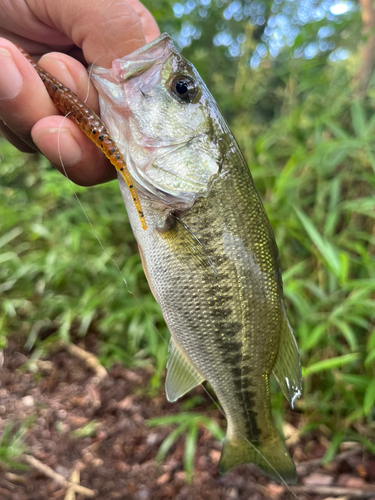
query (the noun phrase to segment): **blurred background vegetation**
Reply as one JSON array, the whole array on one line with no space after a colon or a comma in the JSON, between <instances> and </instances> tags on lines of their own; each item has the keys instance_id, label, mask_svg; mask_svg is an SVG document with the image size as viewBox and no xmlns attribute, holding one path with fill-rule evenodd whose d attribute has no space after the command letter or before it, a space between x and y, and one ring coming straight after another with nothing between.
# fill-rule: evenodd
<instances>
[{"instance_id":1,"label":"blurred background vegetation","mask_svg":"<svg viewBox=\"0 0 375 500\"><path fill-rule=\"evenodd\" d=\"M195 65L221 107L243 151L264 203L280 250L287 306L301 352L304 375L304 394L296 409L301 415L302 433L322 427L331 444L327 453L332 457L342 440L357 440L374 453L375 392L375 117L375 83L373 78L375 13L371 3L339 0L190 0L179 3L168 0L146 0L145 4L155 16L162 30L171 34L186 57ZM71 341L94 331L100 340L99 360L107 367L118 361L130 367L149 365L154 370L149 389L156 391L162 386L166 362L168 333L159 309L149 291L116 181L89 189L73 186L40 157L24 156L3 140L0 144L0 348L5 348L10 335L22 336L33 360L43 355L56 340ZM279 391L274 391L274 409L280 422L287 405ZM92 228L72 191L76 192L92 224Z\"/></svg>"}]
</instances>

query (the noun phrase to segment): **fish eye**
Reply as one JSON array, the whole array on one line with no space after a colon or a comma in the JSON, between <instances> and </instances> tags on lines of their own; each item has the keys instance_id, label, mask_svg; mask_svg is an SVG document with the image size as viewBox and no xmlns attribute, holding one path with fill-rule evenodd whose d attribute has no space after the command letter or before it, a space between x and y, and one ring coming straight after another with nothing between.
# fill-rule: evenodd
<instances>
[{"instance_id":1,"label":"fish eye","mask_svg":"<svg viewBox=\"0 0 375 500\"><path fill-rule=\"evenodd\" d=\"M171 85L172 94L185 103L189 103L193 101L197 93L197 88L194 81L191 77L183 75L179 75L174 78Z\"/></svg>"}]
</instances>

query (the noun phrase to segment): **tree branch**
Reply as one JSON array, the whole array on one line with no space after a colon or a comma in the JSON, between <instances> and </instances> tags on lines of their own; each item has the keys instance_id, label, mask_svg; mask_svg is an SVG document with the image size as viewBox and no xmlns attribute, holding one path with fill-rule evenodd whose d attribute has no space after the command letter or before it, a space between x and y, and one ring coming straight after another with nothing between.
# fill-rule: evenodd
<instances>
[{"instance_id":1,"label":"tree branch","mask_svg":"<svg viewBox=\"0 0 375 500\"><path fill-rule=\"evenodd\" d=\"M361 488L348 488L337 486L310 485L308 486L292 486L291 489L296 494L302 493L322 495L339 496L343 496L364 499L373 498L375 493L375 485L365 485Z\"/></svg>"},{"instance_id":2,"label":"tree branch","mask_svg":"<svg viewBox=\"0 0 375 500\"><path fill-rule=\"evenodd\" d=\"M86 497L92 498L96 495L95 491L77 484L67 481L64 477L57 473L52 469L38 460L34 456L24 454L19 457L29 465L42 473L46 476L55 481L64 487L69 489Z\"/></svg>"}]
</instances>

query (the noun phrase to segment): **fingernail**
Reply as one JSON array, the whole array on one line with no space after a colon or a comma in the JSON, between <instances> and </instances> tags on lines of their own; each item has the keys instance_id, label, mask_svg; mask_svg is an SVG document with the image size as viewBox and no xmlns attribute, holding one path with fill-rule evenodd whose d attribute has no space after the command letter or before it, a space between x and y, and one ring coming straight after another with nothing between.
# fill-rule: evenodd
<instances>
[{"instance_id":1,"label":"fingernail","mask_svg":"<svg viewBox=\"0 0 375 500\"><path fill-rule=\"evenodd\" d=\"M66 86L75 92L77 90L75 81L72 76L68 67L65 63L55 58L48 55L48 54L42 57L42 68L47 64L47 68L48 72L52 74L61 81L63 81Z\"/></svg>"},{"instance_id":2,"label":"fingernail","mask_svg":"<svg viewBox=\"0 0 375 500\"><path fill-rule=\"evenodd\" d=\"M0 48L0 66L1 70L0 75L0 99L6 100L15 98L20 92L22 87L23 81L21 74L18 69L14 61L12 54L8 50L4 48Z\"/></svg>"},{"instance_id":3,"label":"fingernail","mask_svg":"<svg viewBox=\"0 0 375 500\"><path fill-rule=\"evenodd\" d=\"M78 163L83 158L83 152L80 146L68 129L51 128L49 129L42 130L35 134L33 134L33 140L42 153L56 166L59 168L63 166L67 168L72 167Z\"/></svg>"}]
</instances>

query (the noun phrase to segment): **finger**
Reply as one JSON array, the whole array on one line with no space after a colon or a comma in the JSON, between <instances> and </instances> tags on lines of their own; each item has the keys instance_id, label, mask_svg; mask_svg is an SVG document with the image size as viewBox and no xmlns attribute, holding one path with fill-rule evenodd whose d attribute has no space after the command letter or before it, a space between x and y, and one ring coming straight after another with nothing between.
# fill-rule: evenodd
<instances>
[{"instance_id":1,"label":"finger","mask_svg":"<svg viewBox=\"0 0 375 500\"><path fill-rule=\"evenodd\" d=\"M34 58L35 61L38 61L43 54L48 51L57 50L57 48L52 48L51 46L41 43L35 41L30 39L26 36L25 29L23 32L23 36L1 26L1 23L6 23L6 18L0 15L0 37L4 38L21 47ZM70 46L73 47L74 46L70 40ZM69 50L68 45L65 50ZM51 37L49 40L51 44Z\"/></svg>"},{"instance_id":2,"label":"finger","mask_svg":"<svg viewBox=\"0 0 375 500\"><path fill-rule=\"evenodd\" d=\"M99 105L97 92L90 80L86 68L74 58L58 52L53 52L45 55L41 58L38 64L71 90L96 113L99 114Z\"/></svg>"},{"instance_id":3,"label":"finger","mask_svg":"<svg viewBox=\"0 0 375 500\"><path fill-rule=\"evenodd\" d=\"M17 48L10 42L4 39L0 39L0 117L6 124L9 129L24 142L33 148L33 144L30 135L31 129L36 122L44 117L58 113L51 100L41 80L34 69Z\"/></svg>"},{"instance_id":4,"label":"finger","mask_svg":"<svg viewBox=\"0 0 375 500\"><path fill-rule=\"evenodd\" d=\"M35 70L18 50L9 41L1 40L0 44L8 50L5 71L0 73L0 106L0 116L7 124L6 137L17 147L25 151L24 142L34 148L33 138L37 146L55 166L61 170L58 147L58 127L53 119L58 112L52 102L41 80ZM59 132L61 139L60 153L66 156L65 161L67 167L76 166L71 175L72 180L82 185L90 185L108 181L115 177L114 169L99 149L84 136L75 125L67 120L63 132ZM85 68L78 62L63 54L52 54L41 59L40 64L73 90L81 99L85 99L89 88L88 105L98 112L98 104L96 92L89 82ZM17 79L12 76L12 69L10 65L14 65L21 75L22 82L20 89L15 84ZM1 91L1 82L8 77L12 82L6 81ZM34 131L31 139L31 130L36 125Z\"/></svg>"},{"instance_id":5,"label":"finger","mask_svg":"<svg viewBox=\"0 0 375 500\"><path fill-rule=\"evenodd\" d=\"M83 63L82 44L78 44L79 49L74 49L72 42L81 39L81 34L91 30L93 39L97 39L105 55L114 50L114 58L123 56L142 46L145 42L138 42L139 34L134 23L140 20L140 27L144 33L144 37L147 43L157 37L160 33L155 20L148 10L137 0L80 0L79 4L74 0L66 0L62 2L47 0L14 0L2 4L2 13L0 17L0 36L20 45L37 60L45 53L52 51L57 51L71 54ZM103 55L97 51L89 62L94 62L95 57ZM72 30L74 26L75 39L72 38ZM86 22L85 28L78 25ZM64 30L64 26L70 26L69 30ZM106 63L110 64L110 56Z\"/></svg>"},{"instance_id":6,"label":"finger","mask_svg":"<svg viewBox=\"0 0 375 500\"><path fill-rule=\"evenodd\" d=\"M116 171L96 145L89 140L74 124L64 117L58 116L51 116L41 120L32 128L32 136L35 143L41 151L61 173L65 175L75 183L82 186L90 186L105 182L116 178Z\"/></svg>"},{"instance_id":7,"label":"finger","mask_svg":"<svg viewBox=\"0 0 375 500\"><path fill-rule=\"evenodd\" d=\"M148 43L152 41L160 35L160 31L158 26L154 18L148 10L137 0L126 0L129 6L137 13L141 20L143 27L145 35L146 41Z\"/></svg>"},{"instance_id":8,"label":"finger","mask_svg":"<svg viewBox=\"0 0 375 500\"><path fill-rule=\"evenodd\" d=\"M44 20L37 16L32 0L14 0L10 1L1 1L0 29L7 39L7 32L18 37L23 37L31 43L52 44L62 46L71 45L71 40L67 34L56 28L48 17L48 10L51 0L35 0L41 7L45 9L46 16ZM79 7L77 2L74 9L77 11Z\"/></svg>"},{"instance_id":9,"label":"finger","mask_svg":"<svg viewBox=\"0 0 375 500\"><path fill-rule=\"evenodd\" d=\"M4 137L5 139L20 151L26 153L37 153L37 149L34 145L34 148L28 145L24 142L7 127L5 123L1 120L0 121L0 136Z\"/></svg>"},{"instance_id":10,"label":"finger","mask_svg":"<svg viewBox=\"0 0 375 500\"><path fill-rule=\"evenodd\" d=\"M101 66L110 67L112 59L121 57L132 52L145 44L146 40L141 18L133 8L123 0L109 0L105 2L101 0L80 0L77 6L77 0L64 0L64 2L51 2L36 0L29 0L28 4L37 17L48 26L52 25L65 34L83 51L87 63L95 63Z\"/></svg>"}]
</instances>

